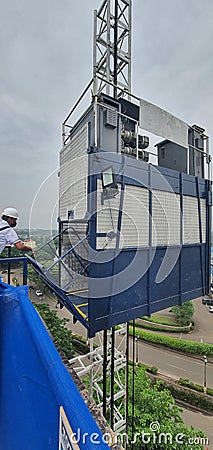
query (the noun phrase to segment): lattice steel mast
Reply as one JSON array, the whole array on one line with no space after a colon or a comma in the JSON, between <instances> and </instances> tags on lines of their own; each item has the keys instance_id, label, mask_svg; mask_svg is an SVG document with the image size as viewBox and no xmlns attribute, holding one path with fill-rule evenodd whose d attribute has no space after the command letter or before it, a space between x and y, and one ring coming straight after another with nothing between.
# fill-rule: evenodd
<instances>
[{"instance_id":1,"label":"lattice steel mast","mask_svg":"<svg viewBox=\"0 0 213 450\"><path fill-rule=\"evenodd\" d=\"M105 91L106 94L116 97L131 92L131 26L132 0L104 0L100 8L94 12L94 32L93 55L93 75L94 81L93 90L94 94Z\"/></svg>"}]
</instances>

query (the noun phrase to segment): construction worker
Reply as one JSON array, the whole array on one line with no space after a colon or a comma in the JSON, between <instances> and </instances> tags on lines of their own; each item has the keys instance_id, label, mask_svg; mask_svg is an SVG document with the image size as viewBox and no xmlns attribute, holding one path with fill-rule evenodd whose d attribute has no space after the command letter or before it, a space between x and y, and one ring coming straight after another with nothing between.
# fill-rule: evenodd
<instances>
[{"instance_id":1,"label":"construction worker","mask_svg":"<svg viewBox=\"0 0 213 450\"><path fill-rule=\"evenodd\" d=\"M16 209L11 207L9 207L4 209L2 213L2 219L0 222L0 255L4 249L6 245L14 245L18 250L27 251L33 251L33 249L32 248L21 243L20 239L17 234L13 228L17 225L17 221L19 217Z\"/></svg>"}]
</instances>

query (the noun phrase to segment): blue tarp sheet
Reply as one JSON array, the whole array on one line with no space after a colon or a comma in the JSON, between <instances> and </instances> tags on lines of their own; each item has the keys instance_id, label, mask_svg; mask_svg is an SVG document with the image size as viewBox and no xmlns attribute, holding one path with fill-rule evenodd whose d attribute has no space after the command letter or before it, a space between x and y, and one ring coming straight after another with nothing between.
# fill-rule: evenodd
<instances>
[{"instance_id":1,"label":"blue tarp sheet","mask_svg":"<svg viewBox=\"0 0 213 450\"><path fill-rule=\"evenodd\" d=\"M108 445L104 441L103 437L98 427L81 396L76 386L61 359L39 316L27 296L27 286L22 286L15 288L0 282L0 363L1 367L0 376L0 450L58 450L59 432L59 407L63 407L72 430L78 437L78 444L80 449L97 449L97 443L99 449L109 449ZM84 433L88 433L87 439L83 439Z\"/></svg>"}]
</instances>

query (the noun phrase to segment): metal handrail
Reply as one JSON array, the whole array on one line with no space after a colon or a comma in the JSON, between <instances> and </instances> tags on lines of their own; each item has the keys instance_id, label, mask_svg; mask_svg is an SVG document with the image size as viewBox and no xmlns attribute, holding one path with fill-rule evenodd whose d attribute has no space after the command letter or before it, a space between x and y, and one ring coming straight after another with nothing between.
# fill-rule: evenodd
<instances>
[{"instance_id":1,"label":"metal handrail","mask_svg":"<svg viewBox=\"0 0 213 450\"><path fill-rule=\"evenodd\" d=\"M73 253L76 258L77 256L75 252L75 248L77 247L88 238L89 235L88 234L85 236L78 242L66 252L60 257L59 256L58 260L51 264L45 271L46 272L50 270L57 264L65 258L68 254ZM77 258L78 260L80 259L78 258ZM85 267L84 269L86 269Z\"/></svg>"},{"instance_id":2,"label":"metal handrail","mask_svg":"<svg viewBox=\"0 0 213 450\"><path fill-rule=\"evenodd\" d=\"M3 263L8 263L9 268L8 269L8 284L10 284L10 263L17 262L22 262L23 264L23 285L26 285L27 283L27 257L3 257L5 258L0 258L0 264Z\"/></svg>"}]
</instances>

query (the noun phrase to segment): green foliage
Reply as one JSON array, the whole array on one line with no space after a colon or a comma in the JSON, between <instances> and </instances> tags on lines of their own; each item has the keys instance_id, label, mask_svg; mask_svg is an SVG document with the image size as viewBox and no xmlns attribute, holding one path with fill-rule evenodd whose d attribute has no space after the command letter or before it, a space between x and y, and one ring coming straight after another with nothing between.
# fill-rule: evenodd
<instances>
[{"instance_id":1,"label":"green foliage","mask_svg":"<svg viewBox=\"0 0 213 450\"><path fill-rule=\"evenodd\" d=\"M204 387L198 384L194 383L187 378L180 378L178 381L178 383L182 386L184 386L197 391L200 392L204 392ZM213 389L209 388L207 388L207 394L211 396L213 396Z\"/></svg>"},{"instance_id":2,"label":"green foliage","mask_svg":"<svg viewBox=\"0 0 213 450\"><path fill-rule=\"evenodd\" d=\"M19 283L15 277L12 278L13 285L17 287L18 285L19 287Z\"/></svg>"},{"instance_id":3,"label":"green foliage","mask_svg":"<svg viewBox=\"0 0 213 450\"><path fill-rule=\"evenodd\" d=\"M206 391L208 395L213 396L213 389L211 388L207 388L207 390Z\"/></svg>"},{"instance_id":4,"label":"green foliage","mask_svg":"<svg viewBox=\"0 0 213 450\"><path fill-rule=\"evenodd\" d=\"M185 402L191 404L191 405L202 409L208 412L213 413L213 406L212 399L208 398L208 396L198 396L197 393L192 390L190 392L186 390L181 390L176 388L175 385L168 385L167 388L170 391L174 398Z\"/></svg>"},{"instance_id":5,"label":"green foliage","mask_svg":"<svg viewBox=\"0 0 213 450\"><path fill-rule=\"evenodd\" d=\"M158 314L154 314L150 316L152 317L143 316L142 319L147 321L148 322L165 325L178 327L182 326L173 318L175 317L168 318L164 316L162 316Z\"/></svg>"},{"instance_id":6,"label":"green foliage","mask_svg":"<svg viewBox=\"0 0 213 450\"><path fill-rule=\"evenodd\" d=\"M34 305L40 314L44 321L47 327L51 334L55 344L59 351L63 354L69 359L73 357L73 353L72 334L70 330L68 330L65 326L69 319L63 318L65 319L60 319L57 315L57 311L50 310L49 304L36 304Z\"/></svg>"},{"instance_id":7,"label":"green foliage","mask_svg":"<svg viewBox=\"0 0 213 450\"><path fill-rule=\"evenodd\" d=\"M129 385L128 426L128 448L134 448L134 450L169 450L173 449L178 450L192 450L191 442L196 438L196 449L200 450L204 448L202 444L208 441L203 431L192 428L188 428L184 423L181 414L182 409L177 406L173 397L169 389L165 387L164 383L161 380L154 383L149 379L145 373L146 367L140 363L134 367L134 391L132 388L132 382L133 368L129 368ZM110 377L107 377L107 396L110 392ZM84 381L89 389L90 383L89 376ZM121 381L124 382L125 376L125 370L120 376ZM124 413L125 406L123 405L120 412ZM127 440L125 436L123 436L122 444ZM155 372L156 368L152 367L152 371ZM101 400L95 397L96 402ZM197 441L202 438L201 444ZM120 404L120 398L118 403L117 408ZM133 415L133 404L134 406L134 418ZM115 394L116 392L116 384L115 386Z\"/></svg>"},{"instance_id":8,"label":"green foliage","mask_svg":"<svg viewBox=\"0 0 213 450\"><path fill-rule=\"evenodd\" d=\"M194 313L194 307L192 301L188 301L184 303L183 302L182 306L173 306L171 309L172 312L176 315L176 319L179 324L183 326L185 325L189 325L190 323L190 321Z\"/></svg>"},{"instance_id":9,"label":"green foliage","mask_svg":"<svg viewBox=\"0 0 213 450\"><path fill-rule=\"evenodd\" d=\"M158 371L158 368L155 366L151 366L151 367L146 369L146 371L154 375L156 375Z\"/></svg>"},{"instance_id":10,"label":"green foliage","mask_svg":"<svg viewBox=\"0 0 213 450\"><path fill-rule=\"evenodd\" d=\"M50 292L49 291L48 287L47 287L36 273L34 269L29 265L28 266L28 280L36 285L36 287L40 289L42 292L46 293Z\"/></svg>"},{"instance_id":11,"label":"green foliage","mask_svg":"<svg viewBox=\"0 0 213 450\"><path fill-rule=\"evenodd\" d=\"M199 392L203 392L204 390L203 386L202 386L198 384L194 384L194 389Z\"/></svg>"},{"instance_id":12,"label":"green foliage","mask_svg":"<svg viewBox=\"0 0 213 450\"><path fill-rule=\"evenodd\" d=\"M131 385L132 370L129 375L129 379L130 390L129 394L130 398L129 409L129 429L134 428L134 433L130 437L134 439L134 450L152 450L156 449L165 450L169 449L182 450L191 450L191 445L188 440L200 437L205 438L205 434L201 431L186 427L181 416L181 409L175 405L174 399L169 391L160 380L153 385L150 380L146 377L142 368L137 368L135 376L135 388L134 399L132 399L133 391ZM134 418L132 422L132 401L134 401ZM195 449L203 450L203 446L198 443ZM175 438L182 435L183 442L180 443L180 439Z\"/></svg>"},{"instance_id":13,"label":"green foliage","mask_svg":"<svg viewBox=\"0 0 213 450\"><path fill-rule=\"evenodd\" d=\"M77 335L72 335L72 338L73 346L77 352L83 354L87 354L90 350L89 346L86 342L86 339L81 336Z\"/></svg>"},{"instance_id":14,"label":"green foliage","mask_svg":"<svg viewBox=\"0 0 213 450\"><path fill-rule=\"evenodd\" d=\"M161 327L159 323L159 325L155 325L153 321L147 321L147 324L136 321L135 322L136 327L144 329L153 330L162 332L167 333L185 333L185 334L189 333L189 328L184 328L179 325L177 326L175 325L176 328L175 328L170 325L168 326L172 328Z\"/></svg>"},{"instance_id":15,"label":"green foliage","mask_svg":"<svg viewBox=\"0 0 213 450\"><path fill-rule=\"evenodd\" d=\"M162 345L168 348L187 353L200 355L209 354L213 354L213 344L207 344L190 341L182 340L171 337L145 331L141 329L137 329L137 336L141 339L145 341L150 342L157 345ZM130 334L134 333L132 327L130 327Z\"/></svg>"}]
</instances>

